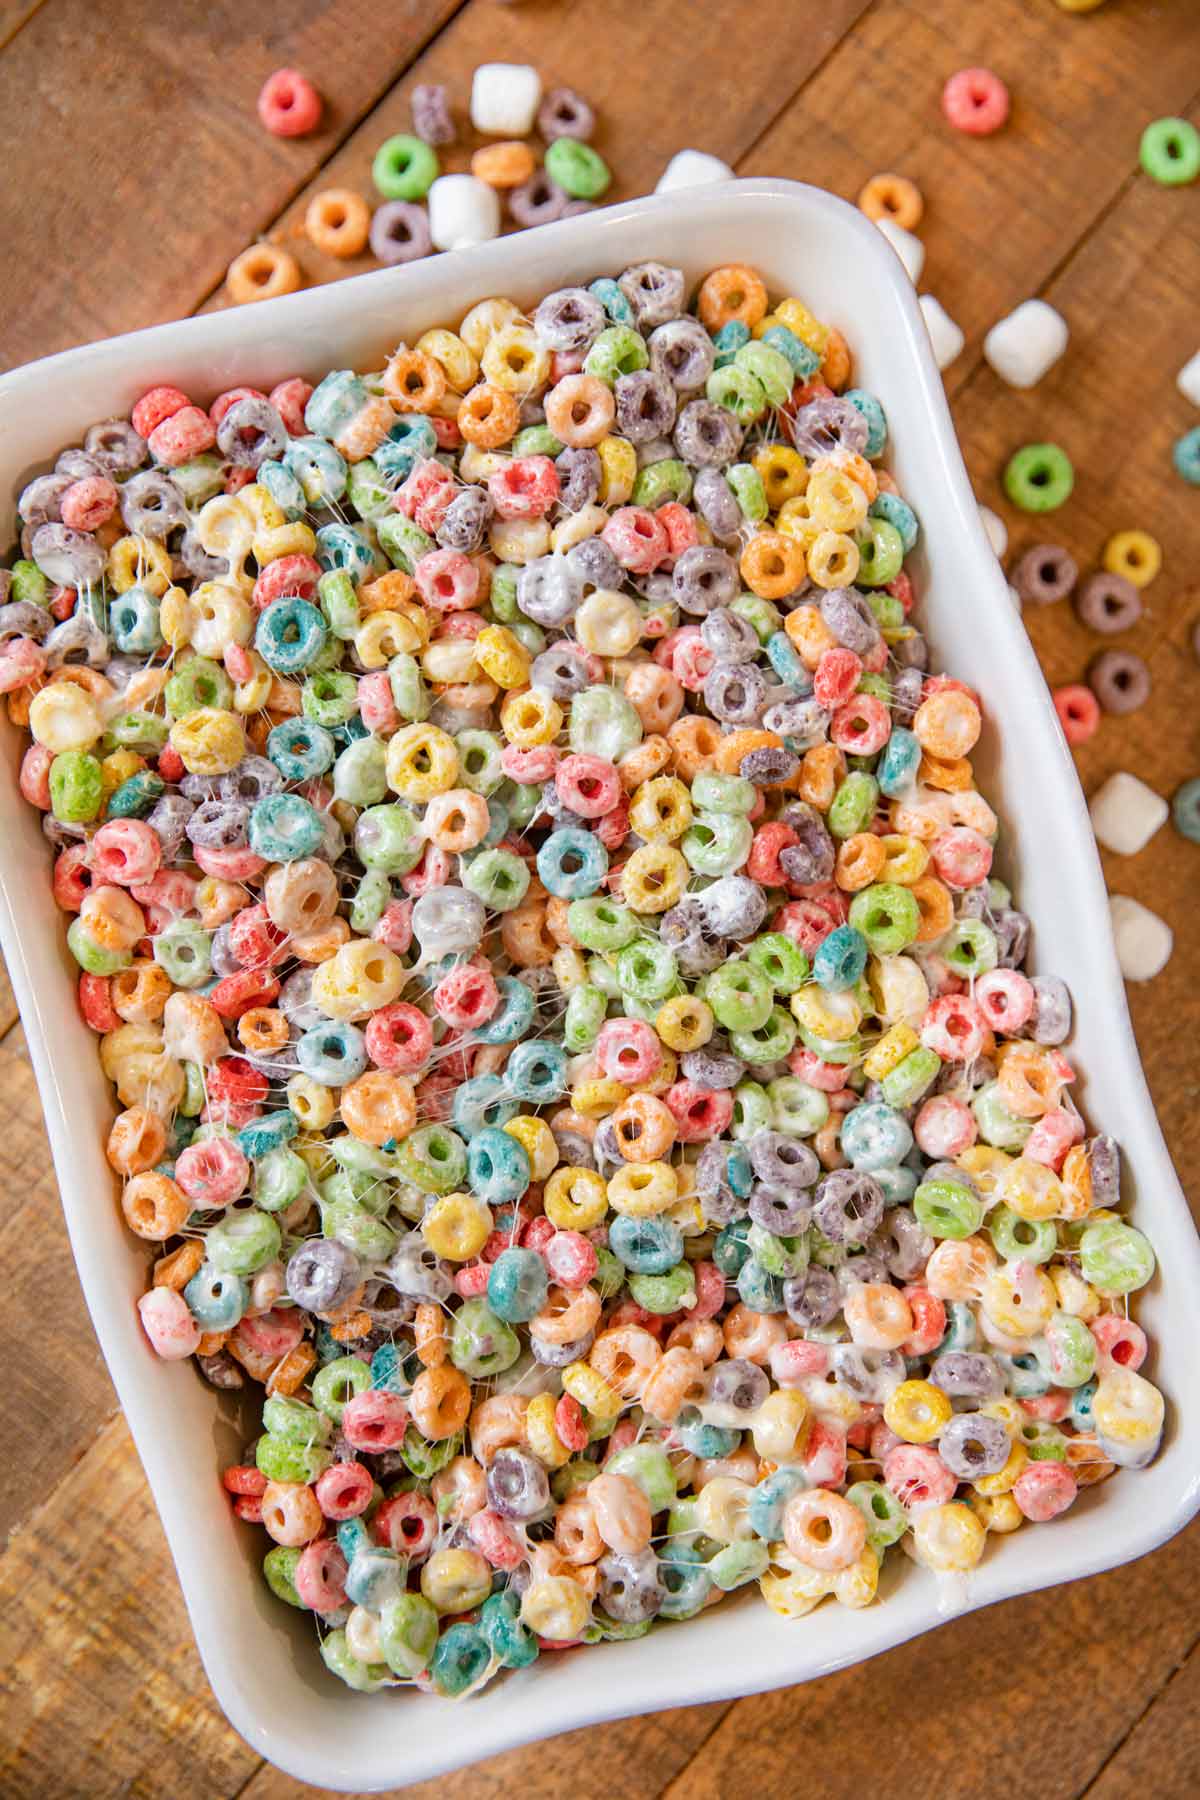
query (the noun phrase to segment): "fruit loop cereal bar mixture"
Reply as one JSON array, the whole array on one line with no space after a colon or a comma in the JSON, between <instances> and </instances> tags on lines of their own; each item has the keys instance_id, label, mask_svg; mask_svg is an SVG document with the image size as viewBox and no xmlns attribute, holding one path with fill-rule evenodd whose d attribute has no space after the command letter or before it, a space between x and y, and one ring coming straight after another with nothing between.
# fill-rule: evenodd
<instances>
[{"instance_id":1,"label":"fruit loop cereal bar mixture","mask_svg":"<svg viewBox=\"0 0 1200 1800\"><path fill-rule=\"evenodd\" d=\"M237 1515L267 1539L263 1574L282 1603L312 1612L324 1662L358 1690L409 1682L454 1697L543 1654L688 1618L748 1584L781 1616L870 1603L889 1548L937 1571L970 1571L994 1535L1053 1520L1088 1486L1155 1456L1165 1413L1126 1301L1155 1271L1152 1246L1121 1214L1118 1146L1088 1130L1072 1102L1071 1003L1060 979L1023 973L1031 926L991 867L999 825L972 772L981 699L931 664L906 563L920 524L884 466L889 424L837 329L739 264L712 270L692 294L681 270L650 262L546 295L529 315L501 296L397 349L382 370L222 393L207 410L171 385L146 391L128 419L98 422L21 494L22 554L4 578L0 689L31 737L19 781L43 816L85 1016L120 1105L107 1145L127 1223L158 1256L139 1310L150 1345L223 1389L262 1386L261 1432L223 1477Z\"/></svg>"}]
</instances>

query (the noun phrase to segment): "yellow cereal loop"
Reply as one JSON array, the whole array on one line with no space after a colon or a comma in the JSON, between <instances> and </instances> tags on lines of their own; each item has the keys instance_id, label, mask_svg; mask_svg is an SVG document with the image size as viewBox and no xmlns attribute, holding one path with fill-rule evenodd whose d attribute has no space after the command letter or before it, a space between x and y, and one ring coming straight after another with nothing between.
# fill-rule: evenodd
<instances>
[{"instance_id":1,"label":"yellow cereal loop","mask_svg":"<svg viewBox=\"0 0 1200 1800\"><path fill-rule=\"evenodd\" d=\"M552 1131L543 1119L530 1115L522 1115L507 1122L503 1129L520 1143L530 1160L532 1180L545 1182L555 1169L558 1161L558 1150Z\"/></svg>"},{"instance_id":2,"label":"yellow cereal loop","mask_svg":"<svg viewBox=\"0 0 1200 1800\"><path fill-rule=\"evenodd\" d=\"M144 588L157 598L165 594L171 581L171 556L163 544L141 534L132 534L118 539L110 548L105 571L108 585L114 592L121 594L136 586Z\"/></svg>"},{"instance_id":3,"label":"yellow cereal loop","mask_svg":"<svg viewBox=\"0 0 1200 1800\"><path fill-rule=\"evenodd\" d=\"M204 776L221 775L234 769L246 753L245 736L241 720L234 712L219 708L201 707L175 720L170 729L169 740L189 773Z\"/></svg>"},{"instance_id":4,"label":"yellow cereal loop","mask_svg":"<svg viewBox=\"0 0 1200 1800\"><path fill-rule=\"evenodd\" d=\"M521 687L528 681L531 660L528 653L514 634L503 625L487 625L478 634L474 641L474 656L479 666L498 687L509 690Z\"/></svg>"},{"instance_id":5,"label":"yellow cereal loop","mask_svg":"<svg viewBox=\"0 0 1200 1800\"><path fill-rule=\"evenodd\" d=\"M614 1212L636 1218L652 1217L670 1207L678 1197L678 1185L674 1170L662 1161L640 1164L630 1164L616 1171L609 1180L607 1188L608 1203Z\"/></svg>"},{"instance_id":6,"label":"yellow cereal loop","mask_svg":"<svg viewBox=\"0 0 1200 1800\"><path fill-rule=\"evenodd\" d=\"M598 1226L607 1214L608 1204L605 1180L593 1169L564 1166L554 1170L546 1182L543 1198L545 1214L557 1229L585 1232Z\"/></svg>"},{"instance_id":7,"label":"yellow cereal loop","mask_svg":"<svg viewBox=\"0 0 1200 1800\"><path fill-rule=\"evenodd\" d=\"M530 1402L525 1417L526 1438L531 1451L545 1467L552 1469L560 1467L569 1460L571 1453L559 1436L555 1424L555 1396L547 1392L535 1396Z\"/></svg>"},{"instance_id":8,"label":"yellow cereal loop","mask_svg":"<svg viewBox=\"0 0 1200 1800\"><path fill-rule=\"evenodd\" d=\"M634 850L621 872L621 896L634 912L659 914L678 904L686 889L689 876L688 865L680 852L667 844L648 843Z\"/></svg>"},{"instance_id":9,"label":"yellow cereal loop","mask_svg":"<svg viewBox=\"0 0 1200 1800\"><path fill-rule=\"evenodd\" d=\"M458 784L460 770L457 747L448 733L433 725L418 723L401 727L388 742L386 761L386 777L389 787L403 799L411 801L426 801Z\"/></svg>"},{"instance_id":10,"label":"yellow cereal loop","mask_svg":"<svg viewBox=\"0 0 1200 1800\"><path fill-rule=\"evenodd\" d=\"M454 1193L440 1197L425 1215L421 1227L422 1235L434 1254L456 1263L466 1262L479 1255L492 1229L493 1223L492 1213L483 1201L467 1193Z\"/></svg>"},{"instance_id":11,"label":"yellow cereal loop","mask_svg":"<svg viewBox=\"0 0 1200 1800\"><path fill-rule=\"evenodd\" d=\"M601 465L600 483L597 499L603 506L614 508L625 504L630 499L637 474L637 455L633 445L624 439L609 436L602 439L596 447Z\"/></svg>"}]
</instances>

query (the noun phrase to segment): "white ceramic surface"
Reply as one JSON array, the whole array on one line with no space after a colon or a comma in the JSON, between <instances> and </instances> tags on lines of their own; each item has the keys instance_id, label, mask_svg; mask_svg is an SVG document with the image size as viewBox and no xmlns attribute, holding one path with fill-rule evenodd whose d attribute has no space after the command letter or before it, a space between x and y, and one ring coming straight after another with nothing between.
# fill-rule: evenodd
<instances>
[{"instance_id":1,"label":"white ceramic surface","mask_svg":"<svg viewBox=\"0 0 1200 1800\"><path fill-rule=\"evenodd\" d=\"M856 356L856 380L882 398L896 434L890 466L924 524L921 610L937 663L972 683L1006 731L1002 752L990 722L979 755L983 786L1005 822L999 865L1035 922L1034 968L1061 973L1074 993L1081 1102L1093 1124L1114 1133L1126 1153L1126 1193L1165 1270L1138 1304L1155 1349L1148 1369L1168 1393L1168 1439L1155 1465L1089 1491L1063 1520L994 1543L960 1595L941 1594L934 1577L896 1556L883 1580L885 1602L854 1613L827 1602L806 1620L786 1624L749 1593L685 1625L583 1654L550 1657L460 1706L409 1692L360 1697L323 1672L310 1621L272 1599L257 1572L263 1537L234 1521L215 1472L238 1445L193 1369L157 1362L140 1332L134 1308L147 1265L146 1247L125 1233L101 1147L112 1110L90 1035L76 1014L62 920L49 901L47 844L16 789L17 734L5 726L0 801L0 931L37 1075L78 1269L94 1324L158 1503L208 1675L230 1721L256 1749L291 1774L318 1785L362 1791L403 1785L550 1733L646 1710L717 1699L808 1679L881 1651L937 1624L949 1613L1094 1572L1149 1551L1179 1529L1200 1505L1200 1434L1193 1296L1200 1290L1200 1247L1147 1094L1129 1023L1086 806L1035 660L978 517L911 285L881 233L847 205L804 185L756 180L636 201L460 253L68 352L0 379L0 526L9 541L18 488L94 420L123 413L151 382L172 381L203 401L237 382L265 387L297 371L314 379L331 366L375 367L393 345L497 292L528 302L548 290L653 257L683 266L691 278L732 259L755 264L773 292L795 292L845 331Z\"/></svg>"}]
</instances>

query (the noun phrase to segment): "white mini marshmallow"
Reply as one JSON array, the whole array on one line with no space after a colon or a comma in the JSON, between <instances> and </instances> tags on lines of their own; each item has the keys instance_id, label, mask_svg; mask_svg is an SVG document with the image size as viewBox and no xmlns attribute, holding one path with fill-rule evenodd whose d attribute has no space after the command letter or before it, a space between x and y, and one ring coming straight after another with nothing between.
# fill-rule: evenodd
<instances>
[{"instance_id":1,"label":"white mini marshmallow","mask_svg":"<svg viewBox=\"0 0 1200 1800\"><path fill-rule=\"evenodd\" d=\"M1094 832L1099 842L1107 848L1121 855L1134 855L1144 847L1165 822L1169 813L1168 803L1137 777L1124 770L1112 775L1093 796L1089 808Z\"/></svg>"},{"instance_id":2,"label":"white mini marshmallow","mask_svg":"<svg viewBox=\"0 0 1200 1800\"><path fill-rule=\"evenodd\" d=\"M876 220L878 228L897 253L914 285L919 281L925 259L925 249L921 239L885 215Z\"/></svg>"},{"instance_id":3,"label":"white mini marshmallow","mask_svg":"<svg viewBox=\"0 0 1200 1800\"><path fill-rule=\"evenodd\" d=\"M1173 931L1164 921L1137 900L1124 895L1109 895L1110 918L1119 961L1125 979L1131 981L1148 981L1161 972L1171 957L1173 946Z\"/></svg>"},{"instance_id":4,"label":"white mini marshmallow","mask_svg":"<svg viewBox=\"0 0 1200 1800\"><path fill-rule=\"evenodd\" d=\"M1069 330L1065 320L1051 305L1041 299L1029 299L988 331L983 344L984 357L1005 383L1020 389L1028 389L1036 385L1065 352L1069 338Z\"/></svg>"},{"instance_id":5,"label":"white mini marshmallow","mask_svg":"<svg viewBox=\"0 0 1200 1800\"><path fill-rule=\"evenodd\" d=\"M998 560L1003 558L1008 544L1008 533L1006 525L1002 518L989 508L981 504L978 509L980 518L992 549Z\"/></svg>"},{"instance_id":6,"label":"white mini marshmallow","mask_svg":"<svg viewBox=\"0 0 1200 1800\"><path fill-rule=\"evenodd\" d=\"M542 79L534 66L502 63L487 63L477 67L473 77L470 105L471 121L478 131L508 138L526 137L531 133L542 94Z\"/></svg>"},{"instance_id":7,"label":"white mini marshmallow","mask_svg":"<svg viewBox=\"0 0 1200 1800\"><path fill-rule=\"evenodd\" d=\"M1184 366L1179 372L1176 383L1179 390L1193 405L1200 406L1200 350Z\"/></svg>"},{"instance_id":8,"label":"white mini marshmallow","mask_svg":"<svg viewBox=\"0 0 1200 1800\"><path fill-rule=\"evenodd\" d=\"M469 174L449 174L437 178L431 185L428 195L429 224L433 243L438 250L451 250L468 247L498 237L501 227L500 202L496 189Z\"/></svg>"},{"instance_id":9,"label":"white mini marshmallow","mask_svg":"<svg viewBox=\"0 0 1200 1800\"><path fill-rule=\"evenodd\" d=\"M934 296L926 294L920 297L919 302L939 370L943 370L956 359L964 347L965 337L963 333Z\"/></svg>"},{"instance_id":10,"label":"white mini marshmallow","mask_svg":"<svg viewBox=\"0 0 1200 1800\"><path fill-rule=\"evenodd\" d=\"M655 192L660 193L732 180L735 173L729 165L714 155L693 149L683 149L670 160L657 182Z\"/></svg>"}]
</instances>

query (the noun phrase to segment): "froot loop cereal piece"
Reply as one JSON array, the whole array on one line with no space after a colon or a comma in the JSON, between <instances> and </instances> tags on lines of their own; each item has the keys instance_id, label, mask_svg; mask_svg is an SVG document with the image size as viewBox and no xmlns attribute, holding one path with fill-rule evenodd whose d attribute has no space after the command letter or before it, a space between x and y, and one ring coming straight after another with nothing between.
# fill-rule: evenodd
<instances>
[{"instance_id":1,"label":"froot loop cereal piece","mask_svg":"<svg viewBox=\"0 0 1200 1800\"><path fill-rule=\"evenodd\" d=\"M948 78L942 93L942 107L947 120L957 129L971 135L990 135L1002 127L1009 114L1010 102L1007 87L992 71L981 67L962 69Z\"/></svg>"},{"instance_id":2,"label":"froot loop cereal piece","mask_svg":"<svg viewBox=\"0 0 1200 1800\"><path fill-rule=\"evenodd\" d=\"M304 135L315 130L320 123L322 106L320 95L309 79L297 70L284 68L273 73L264 84L258 96L257 107L260 120L266 129L275 136L288 137Z\"/></svg>"},{"instance_id":3,"label":"froot loop cereal piece","mask_svg":"<svg viewBox=\"0 0 1200 1800\"><path fill-rule=\"evenodd\" d=\"M1036 385L1065 352L1069 338L1068 324L1050 304L1038 298L1023 302L988 331L983 342L984 356L996 373L1011 386L1025 390Z\"/></svg>"},{"instance_id":4,"label":"froot loop cereal piece","mask_svg":"<svg viewBox=\"0 0 1200 1800\"><path fill-rule=\"evenodd\" d=\"M988 700L940 670L920 628L916 517L884 462L893 429L834 326L736 261L689 287L681 270L650 260L546 295L525 313L499 295L393 349L380 381L348 369L200 400L162 380L63 457L71 520L46 518L42 476L20 498L32 534L13 572L3 690L31 737L18 777L54 848L51 885L115 1107L105 1146L126 1222L154 1257L139 1310L151 1354L194 1361L211 1386L262 1389L249 1445L223 1478L276 1597L316 1616L325 1664L357 1690L414 1682L451 1698L559 1648L689 1618L743 1584L797 1621L822 1600L868 1606L892 1548L941 1573L969 1571L990 1534L1051 1524L1085 1483L1150 1460L1163 1433L1163 1398L1137 1371L1149 1347L1126 1305L1155 1274L1154 1248L1123 1212L1118 1147L1074 1109L1070 995L1053 975L1024 973L1031 925L993 869L1005 836L973 773ZM524 71L479 83L486 177L438 177L426 135L388 141L376 175L385 192L429 191L435 238L462 242L516 172L536 97ZM1144 838L1148 790L1123 776L1096 799L1097 831L1130 852ZM1114 899L1123 966L1137 980L1162 966L1165 925ZM1013 570L1026 599L1063 597L1077 580L1065 551L1040 543ZM581 133L545 132L572 190L602 181ZM1086 686L1059 697L1069 734L1094 729L1102 701ZM97 602L48 625L41 602L68 577ZM1058 471L1039 453L1021 473L1037 500ZM1186 789L1175 801L1180 830L1200 832Z\"/></svg>"}]
</instances>

